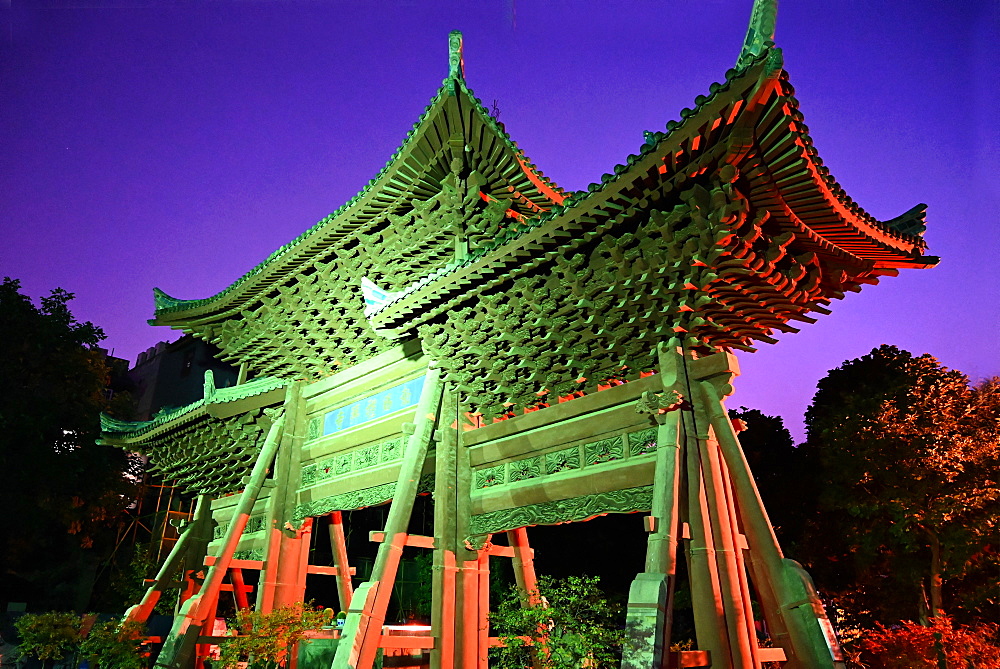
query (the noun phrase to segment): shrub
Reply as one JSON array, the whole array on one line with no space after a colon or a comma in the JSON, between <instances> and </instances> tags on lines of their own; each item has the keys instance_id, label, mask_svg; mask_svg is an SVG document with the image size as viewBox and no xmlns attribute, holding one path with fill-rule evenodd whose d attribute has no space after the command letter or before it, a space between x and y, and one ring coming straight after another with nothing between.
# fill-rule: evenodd
<instances>
[{"instance_id":1,"label":"shrub","mask_svg":"<svg viewBox=\"0 0 1000 669\"><path fill-rule=\"evenodd\" d=\"M82 621L80 617L74 613L56 612L37 614L27 614L19 618L14 624L20 639L18 649L21 656L37 658L43 662L43 667L50 660L62 659L75 650L80 642Z\"/></svg>"},{"instance_id":2,"label":"shrub","mask_svg":"<svg viewBox=\"0 0 1000 669\"><path fill-rule=\"evenodd\" d=\"M994 624L955 627L948 616L933 618L928 627L907 620L898 626L888 627L879 625L873 630L862 636L852 649L856 666L871 669L942 669L946 666L950 669L1000 669L1000 646L998 642L998 626Z\"/></svg>"},{"instance_id":3,"label":"shrub","mask_svg":"<svg viewBox=\"0 0 1000 669\"><path fill-rule=\"evenodd\" d=\"M521 669L532 664L533 652L540 664L548 669L578 669L583 666L593 669L618 666L625 632L618 627L621 616L620 607L610 604L599 587L599 577L571 577L561 580L541 577L538 589L529 599L537 603L524 607L515 588L491 616L491 622L504 647L490 650L491 666L507 669Z\"/></svg>"},{"instance_id":4,"label":"shrub","mask_svg":"<svg viewBox=\"0 0 1000 669\"><path fill-rule=\"evenodd\" d=\"M238 634L222 643L219 664L227 669L234 669L249 660L249 669L270 669L276 667L285 667L296 643L303 638L308 631L316 630L330 622L330 617L326 612L308 609L304 604L298 603L289 606L276 608L269 613L260 613L246 609L238 612L235 629Z\"/></svg>"},{"instance_id":5,"label":"shrub","mask_svg":"<svg viewBox=\"0 0 1000 669\"><path fill-rule=\"evenodd\" d=\"M93 669L143 669L145 652L142 646L145 634L145 623L133 620L122 622L116 619L95 625L80 646L81 655L89 661Z\"/></svg>"}]
</instances>

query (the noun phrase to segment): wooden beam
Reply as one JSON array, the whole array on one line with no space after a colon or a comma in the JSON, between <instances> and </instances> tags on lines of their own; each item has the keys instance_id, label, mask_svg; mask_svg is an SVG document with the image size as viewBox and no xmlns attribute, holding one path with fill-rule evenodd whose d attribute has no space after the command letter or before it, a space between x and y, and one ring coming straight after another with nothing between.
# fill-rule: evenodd
<instances>
[{"instance_id":1,"label":"wooden beam","mask_svg":"<svg viewBox=\"0 0 1000 669\"><path fill-rule=\"evenodd\" d=\"M232 559L229 564L230 569L246 569L259 570L263 568L265 562L257 560ZM204 558L203 564L206 566L211 566L215 565L218 559L216 556L209 555Z\"/></svg>"},{"instance_id":2,"label":"wooden beam","mask_svg":"<svg viewBox=\"0 0 1000 669\"><path fill-rule=\"evenodd\" d=\"M404 541L404 545L410 547L416 547L432 549L435 548L434 537L406 534ZM371 531L369 537L371 542L381 543L385 541L385 531Z\"/></svg>"},{"instance_id":3,"label":"wooden beam","mask_svg":"<svg viewBox=\"0 0 1000 669\"><path fill-rule=\"evenodd\" d=\"M387 649L434 649L436 640L434 636L410 636L388 635L383 633L379 638L379 647Z\"/></svg>"}]
</instances>

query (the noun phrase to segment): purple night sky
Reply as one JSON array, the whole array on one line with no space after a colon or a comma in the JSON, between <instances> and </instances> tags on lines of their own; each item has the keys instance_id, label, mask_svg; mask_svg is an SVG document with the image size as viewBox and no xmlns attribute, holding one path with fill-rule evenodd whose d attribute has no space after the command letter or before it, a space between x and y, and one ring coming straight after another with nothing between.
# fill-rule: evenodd
<instances>
[{"instance_id":1,"label":"purple night sky","mask_svg":"<svg viewBox=\"0 0 1000 669\"><path fill-rule=\"evenodd\" d=\"M3 32L0 50L0 218L4 232L0 274L20 279L26 292L37 298L58 285L76 294L74 314L102 326L116 355L134 360L139 351L179 333L149 326L153 285L178 298L204 298L217 292L356 193L393 153L447 74L447 35L452 28L464 31L467 81L489 108L495 99L508 132L543 171L567 190L583 189L641 146L644 130L660 130L736 63L752 0L477 2L302 0L7 0L0 9ZM776 36L819 153L848 193L878 219L895 217L921 201L929 205L928 251L943 258L937 269L908 271L833 305L833 315L753 355L740 354L744 373L730 406L748 405L784 417L797 436L817 380L828 370L885 342L933 356L976 379L999 374L1000 214L995 162L1000 150L999 4L991 2L949 3L907 0L867 2L782 2Z\"/></svg>"}]
</instances>

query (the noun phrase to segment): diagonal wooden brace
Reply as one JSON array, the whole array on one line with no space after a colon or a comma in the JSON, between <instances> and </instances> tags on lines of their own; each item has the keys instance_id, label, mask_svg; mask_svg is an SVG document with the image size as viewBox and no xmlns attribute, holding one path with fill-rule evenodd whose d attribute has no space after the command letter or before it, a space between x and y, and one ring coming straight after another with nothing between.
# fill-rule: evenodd
<instances>
[{"instance_id":1,"label":"diagonal wooden brace","mask_svg":"<svg viewBox=\"0 0 1000 669\"><path fill-rule=\"evenodd\" d=\"M272 424L252 470L249 482L242 493L232 520L223 541L223 547L214 564L209 568L204 582L198 593L186 601L177 617L154 666L158 668L185 669L190 665L198 641L219 592L224 577L232 559L253 507L277 453L284 415Z\"/></svg>"},{"instance_id":2,"label":"diagonal wooden brace","mask_svg":"<svg viewBox=\"0 0 1000 669\"><path fill-rule=\"evenodd\" d=\"M130 607L125 616L125 622L136 621L145 623L152 613L163 591L171 586L172 579L189 553L191 545L196 543L196 536L202 533L203 528L210 520L210 497L201 494L198 499L194 516L195 520L183 529L179 538L174 545L150 586L139 603Z\"/></svg>"},{"instance_id":3,"label":"diagonal wooden brace","mask_svg":"<svg viewBox=\"0 0 1000 669\"><path fill-rule=\"evenodd\" d=\"M355 591L333 663L333 669L370 669L374 661L379 645L386 612L403 548L406 544L407 530L422 470L437 421L442 398L441 371L432 363L428 369L414 419L415 428L407 440L397 483L386 522L384 541L380 544L369 582L361 586Z\"/></svg>"},{"instance_id":4,"label":"diagonal wooden brace","mask_svg":"<svg viewBox=\"0 0 1000 669\"><path fill-rule=\"evenodd\" d=\"M719 385L724 389L733 373L721 370L719 374L700 379L695 384L717 438L720 451L727 465L739 514L755 569L764 582L757 584L765 603L765 616L772 629L787 629L789 647L787 668L830 669L844 666L840 648L821 604L799 564L784 557L767 516L734 429L723 404ZM801 606L805 597L809 606Z\"/></svg>"}]
</instances>

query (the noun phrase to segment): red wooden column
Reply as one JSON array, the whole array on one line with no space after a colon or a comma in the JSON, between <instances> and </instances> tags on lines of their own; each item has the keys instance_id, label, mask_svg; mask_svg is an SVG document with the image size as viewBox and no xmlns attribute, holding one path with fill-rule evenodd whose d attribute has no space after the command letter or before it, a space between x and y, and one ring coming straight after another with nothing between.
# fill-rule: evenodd
<instances>
[{"instance_id":1,"label":"red wooden column","mask_svg":"<svg viewBox=\"0 0 1000 669\"><path fill-rule=\"evenodd\" d=\"M478 611L477 642L478 648L477 669L488 669L488 653L490 645L489 638L490 583L490 550L480 551L478 572L479 580L478 594L479 592Z\"/></svg>"},{"instance_id":2,"label":"red wooden column","mask_svg":"<svg viewBox=\"0 0 1000 669\"><path fill-rule=\"evenodd\" d=\"M460 571L460 597L457 603L457 622L458 645L461 650L460 665L464 669L486 669L489 644L489 558L493 548L488 535L483 546L476 554L476 559L463 561Z\"/></svg>"},{"instance_id":3,"label":"red wooden column","mask_svg":"<svg viewBox=\"0 0 1000 669\"><path fill-rule=\"evenodd\" d=\"M292 530L288 529L283 530L279 545L279 552L273 602L273 607L276 608L293 605L303 601L309 565L308 561L313 522L313 518L306 518L300 528Z\"/></svg>"},{"instance_id":4,"label":"red wooden column","mask_svg":"<svg viewBox=\"0 0 1000 669\"><path fill-rule=\"evenodd\" d=\"M538 600L538 594L537 577L533 563L534 551L529 546L526 528L522 527L507 532L508 542L513 549L513 561L516 583L524 604L536 604Z\"/></svg>"},{"instance_id":5,"label":"red wooden column","mask_svg":"<svg viewBox=\"0 0 1000 669\"><path fill-rule=\"evenodd\" d=\"M347 553L347 549L342 514L339 510L330 513L331 524L329 528L330 538L334 561L337 571L338 596L341 610L346 612L349 607L353 593L353 587Z\"/></svg>"},{"instance_id":6,"label":"red wooden column","mask_svg":"<svg viewBox=\"0 0 1000 669\"><path fill-rule=\"evenodd\" d=\"M287 391L285 403L286 426L281 439L281 446L274 464L272 485L267 502L268 539L257 599L257 611L267 613L278 607L291 605L302 601L304 590L304 572L308 562L303 562L302 551L305 543L306 558L311 537L311 520L307 519L299 529L289 525L287 519L292 518L301 474L300 460L305 428L305 404L302 395L302 382L295 382Z\"/></svg>"}]
</instances>

